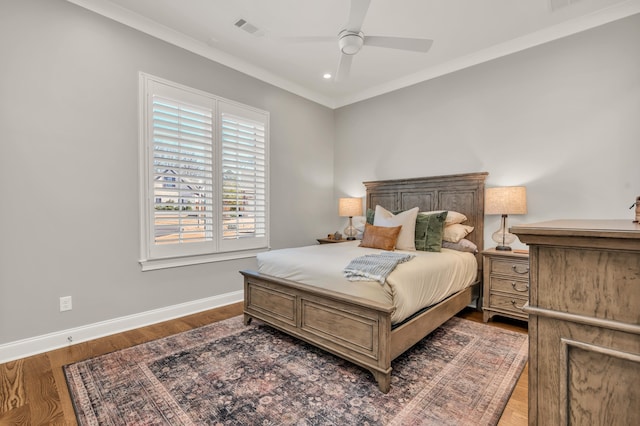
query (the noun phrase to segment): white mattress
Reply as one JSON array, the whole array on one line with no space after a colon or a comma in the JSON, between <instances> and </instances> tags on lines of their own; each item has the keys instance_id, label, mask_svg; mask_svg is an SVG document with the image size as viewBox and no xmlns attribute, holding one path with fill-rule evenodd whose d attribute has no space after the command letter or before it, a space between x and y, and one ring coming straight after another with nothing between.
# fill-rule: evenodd
<instances>
[{"instance_id":1,"label":"white mattress","mask_svg":"<svg viewBox=\"0 0 640 426\"><path fill-rule=\"evenodd\" d=\"M467 287L475 281L478 266L475 255L469 253L445 249L440 252L406 251L397 250L397 252L414 254L416 257L407 262L399 264L388 277L384 286L375 281L348 281L343 274L343 270L352 259L367 254L378 253L382 250L358 247L360 240L351 242L317 245L277 250L261 253L257 256L258 272L363 298L394 306L396 308L391 318L393 324L400 322L421 309L430 306Z\"/></svg>"}]
</instances>

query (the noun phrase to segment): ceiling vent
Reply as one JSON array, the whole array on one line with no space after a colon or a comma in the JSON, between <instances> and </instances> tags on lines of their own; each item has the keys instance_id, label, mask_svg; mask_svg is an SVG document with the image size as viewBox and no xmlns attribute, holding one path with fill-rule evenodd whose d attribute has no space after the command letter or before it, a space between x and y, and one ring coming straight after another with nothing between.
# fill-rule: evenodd
<instances>
[{"instance_id":1,"label":"ceiling vent","mask_svg":"<svg viewBox=\"0 0 640 426\"><path fill-rule=\"evenodd\" d=\"M262 34L258 27L255 26L243 19L239 19L233 24L237 27L252 35L257 36L261 36Z\"/></svg>"}]
</instances>

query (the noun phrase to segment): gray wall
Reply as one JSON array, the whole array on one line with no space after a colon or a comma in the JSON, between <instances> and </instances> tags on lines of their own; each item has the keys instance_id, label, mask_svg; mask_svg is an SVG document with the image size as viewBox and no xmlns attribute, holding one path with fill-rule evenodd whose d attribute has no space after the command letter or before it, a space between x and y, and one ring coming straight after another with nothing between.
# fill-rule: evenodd
<instances>
[{"instance_id":1,"label":"gray wall","mask_svg":"<svg viewBox=\"0 0 640 426\"><path fill-rule=\"evenodd\" d=\"M528 192L528 215L510 217L510 224L565 218L615 218L632 220L634 212L627 209L640 193L640 27L640 14L569 37L336 110L335 181L337 194L364 195L360 181L483 171L489 172L487 186L526 185ZM484 241L489 248L492 243L490 236L499 226L499 216L486 216Z\"/></svg>"},{"instance_id":2,"label":"gray wall","mask_svg":"<svg viewBox=\"0 0 640 426\"><path fill-rule=\"evenodd\" d=\"M0 204L0 344L243 289L239 269L255 268L255 259L221 262L142 273L139 264L138 161L138 71L142 71L269 111L271 115L271 246L276 248L310 244L335 224L333 180L333 112L329 109L138 32L62 0L2 0L0 15ZM57 305L59 296L73 295L73 311L60 313Z\"/></svg>"},{"instance_id":3,"label":"gray wall","mask_svg":"<svg viewBox=\"0 0 640 426\"><path fill-rule=\"evenodd\" d=\"M529 215L512 218L512 223L561 218L632 218L627 208L640 193L640 48L640 20L638 16L333 111L111 21L61 0L2 0L0 26L0 344L240 290L241 280L238 270L255 266L253 258L141 273L139 265L137 122L138 70L271 111L271 246L277 248L310 244L317 237L346 226L336 215L336 197L364 195L361 181L481 171L489 171L488 186L523 184L529 188ZM58 313L58 297L72 294L75 304L72 312ZM488 235L498 226L498 217L487 217Z\"/></svg>"}]
</instances>

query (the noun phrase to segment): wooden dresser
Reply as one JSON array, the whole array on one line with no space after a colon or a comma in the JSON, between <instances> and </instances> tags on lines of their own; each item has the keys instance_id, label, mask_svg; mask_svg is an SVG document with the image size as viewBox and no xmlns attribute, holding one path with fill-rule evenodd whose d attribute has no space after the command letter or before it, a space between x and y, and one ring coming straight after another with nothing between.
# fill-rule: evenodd
<instances>
[{"instance_id":1,"label":"wooden dresser","mask_svg":"<svg viewBox=\"0 0 640 426\"><path fill-rule=\"evenodd\" d=\"M530 286L529 305L524 308L529 314L529 425L640 425L640 226L629 220L560 220L535 224L513 226L510 231L530 247Z\"/></svg>"}]
</instances>

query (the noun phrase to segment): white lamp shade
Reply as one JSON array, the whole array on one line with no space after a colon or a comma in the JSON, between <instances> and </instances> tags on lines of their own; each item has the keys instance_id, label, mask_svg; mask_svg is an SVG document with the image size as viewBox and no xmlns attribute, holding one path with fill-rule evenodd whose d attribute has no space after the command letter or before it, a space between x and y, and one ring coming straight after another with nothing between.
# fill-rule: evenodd
<instances>
[{"instance_id":1,"label":"white lamp shade","mask_svg":"<svg viewBox=\"0 0 640 426\"><path fill-rule=\"evenodd\" d=\"M339 198L339 216L351 217L354 216L359 216L363 214L362 202L362 198Z\"/></svg>"},{"instance_id":2,"label":"white lamp shade","mask_svg":"<svg viewBox=\"0 0 640 426\"><path fill-rule=\"evenodd\" d=\"M526 192L526 188L521 186L513 186L511 187L503 187L485 188L485 200L484 213L488 215L493 214L507 215L516 214L527 214Z\"/></svg>"}]
</instances>

